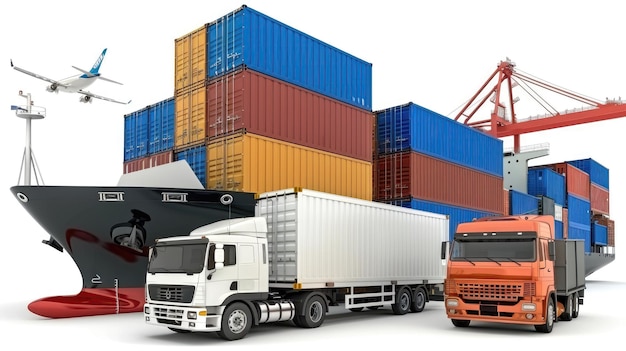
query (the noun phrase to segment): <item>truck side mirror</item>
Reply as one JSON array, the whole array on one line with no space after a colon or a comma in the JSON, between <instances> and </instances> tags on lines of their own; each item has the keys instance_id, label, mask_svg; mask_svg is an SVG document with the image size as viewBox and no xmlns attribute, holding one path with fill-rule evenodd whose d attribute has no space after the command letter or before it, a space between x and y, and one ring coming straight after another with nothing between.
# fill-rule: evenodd
<instances>
[{"instance_id":1,"label":"truck side mirror","mask_svg":"<svg viewBox=\"0 0 626 351\"><path fill-rule=\"evenodd\" d=\"M223 244L216 244L215 247L215 269L222 269L224 266L224 257L225 257Z\"/></svg>"},{"instance_id":2,"label":"truck side mirror","mask_svg":"<svg viewBox=\"0 0 626 351\"><path fill-rule=\"evenodd\" d=\"M555 243L554 241L550 241L548 244L548 256L550 261L555 261L556 254L555 253Z\"/></svg>"}]
</instances>

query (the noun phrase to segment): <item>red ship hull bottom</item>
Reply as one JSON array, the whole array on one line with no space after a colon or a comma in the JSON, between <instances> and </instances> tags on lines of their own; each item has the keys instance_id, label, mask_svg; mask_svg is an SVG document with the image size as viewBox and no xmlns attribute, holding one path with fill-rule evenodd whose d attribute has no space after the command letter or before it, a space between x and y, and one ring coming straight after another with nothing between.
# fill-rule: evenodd
<instances>
[{"instance_id":1,"label":"red ship hull bottom","mask_svg":"<svg viewBox=\"0 0 626 351\"><path fill-rule=\"evenodd\" d=\"M29 311L40 316L50 318L64 318L103 315L134 312L142 312L145 299L145 289L142 287L138 288L121 288L117 289L111 288L84 288L77 295L71 296L57 296L42 298L31 302L28 306Z\"/></svg>"}]
</instances>

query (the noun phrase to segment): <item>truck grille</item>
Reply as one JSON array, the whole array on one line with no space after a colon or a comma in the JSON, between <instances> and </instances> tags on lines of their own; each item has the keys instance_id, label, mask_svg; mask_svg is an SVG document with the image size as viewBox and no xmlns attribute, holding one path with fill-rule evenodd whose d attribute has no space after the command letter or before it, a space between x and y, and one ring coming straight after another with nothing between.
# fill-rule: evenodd
<instances>
[{"instance_id":1,"label":"truck grille","mask_svg":"<svg viewBox=\"0 0 626 351\"><path fill-rule=\"evenodd\" d=\"M470 300L483 301L487 300L492 301L515 302L525 293L531 288L525 286L528 284L491 284L469 283L458 283L458 289L459 295L465 300Z\"/></svg>"},{"instance_id":2,"label":"truck grille","mask_svg":"<svg viewBox=\"0 0 626 351\"><path fill-rule=\"evenodd\" d=\"M184 313L182 309L167 308L159 307L153 307L154 312L156 317L159 318L163 318L174 319L179 320L183 318L183 313Z\"/></svg>"},{"instance_id":3,"label":"truck grille","mask_svg":"<svg viewBox=\"0 0 626 351\"><path fill-rule=\"evenodd\" d=\"M192 301L194 292L194 286L175 285L152 285L152 284L148 286L148 290L150 298L155 301L163 301L174 302L189 303Z\"/></svg>"}]
</instances>

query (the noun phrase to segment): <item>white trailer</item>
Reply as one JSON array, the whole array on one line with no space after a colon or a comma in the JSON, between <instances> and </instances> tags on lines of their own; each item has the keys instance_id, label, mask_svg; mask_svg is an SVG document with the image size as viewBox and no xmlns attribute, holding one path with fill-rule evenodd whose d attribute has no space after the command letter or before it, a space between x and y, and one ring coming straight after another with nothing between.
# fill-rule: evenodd
<instances>
[{"instance_id":1,"label":"white trailer","mask_svg":"<svg viewBox=\"0 0 626 351\"><path fill-rule=\"evenodd\" d=\"M321 326L330 306L341 304L353 311L390 306L396 315L422 311L433 294L441 295L446 272L445 262L440 257L441 242L448 239L448 216L304 189L289 189L258 195L255 217L217 222L194 230L189 236L160 239L152 249L146 281L147 300L144 310L147 324L166 326L177 332L214 331L227 341L243 338L254 324L291 320L297 326L311 328Z\"/></svg>"}]
</instances>

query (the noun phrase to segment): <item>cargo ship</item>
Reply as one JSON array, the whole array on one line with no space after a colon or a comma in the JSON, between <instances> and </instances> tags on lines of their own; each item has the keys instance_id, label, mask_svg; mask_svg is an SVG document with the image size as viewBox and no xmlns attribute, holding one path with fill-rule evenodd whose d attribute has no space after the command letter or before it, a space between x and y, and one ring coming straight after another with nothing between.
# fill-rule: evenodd
<instances>
[{"instance_id":1,"label":"cargo ship","mask_svg":"<svg viewBox=\"0 0 626 351\"><path fill-rule=\"evenodd\" d=\"M122 176L117 186L62 186L20 185L11 187L11 191L25 209L51 236L44 243L71 256L82 276L82 290L75 295L45 297L29 303L28 308L32 313L49 318L61 318L100 315L142 311L145 298L144 287L149 247L159 238L176 235L183 235L202 225L223 219L250 216L254 215L255 193L207 190L198 186L199 182L184 160ZM194 178L184 177L191 172Z\"/></svg>"}]
</instances>

